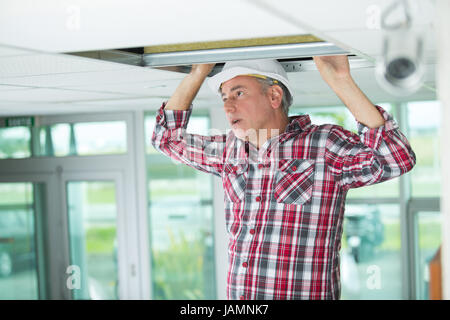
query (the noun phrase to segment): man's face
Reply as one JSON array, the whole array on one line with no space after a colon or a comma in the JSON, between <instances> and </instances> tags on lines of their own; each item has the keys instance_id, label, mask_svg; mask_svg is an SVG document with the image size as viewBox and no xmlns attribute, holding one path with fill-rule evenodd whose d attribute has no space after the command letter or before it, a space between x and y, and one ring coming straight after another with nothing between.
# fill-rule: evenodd
<instances>
[{"instance_id":1,"label":"man's face","mask_svg":"<svg viewBox=\"0 0 450 320\"><path fill-rule=\"evenodd\" d=\"M273 118L273 110L268 94L263 92L262 86L254 77L248 76L238 76L223 83L221 89L222 97L224 104L224 111L234 133L237 137L243 139L252 133L259 133L261 129L266 129L270 128L270 123Z\"/></svg>"}]
</instances>

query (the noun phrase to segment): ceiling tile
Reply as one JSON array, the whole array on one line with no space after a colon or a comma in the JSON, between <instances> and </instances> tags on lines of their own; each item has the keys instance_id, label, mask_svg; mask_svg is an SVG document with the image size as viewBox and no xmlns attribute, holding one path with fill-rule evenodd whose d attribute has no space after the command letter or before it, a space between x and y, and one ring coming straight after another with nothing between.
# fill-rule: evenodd
<instances>
[{"instance_id":1,"label":"ceiling tile","mask_svg":"<svg viewBox=\"0 0 450 320\"><path fill-rule=\"evenodd\" d=\"M36 52L23 49L0 45L0 59L3 58L10 56L19 56L36 54Z\"/></svg>"},{"instance_id":2,"label":"ceiling tile","mask_svg":"<svg viewBox=\"0 0 450 320\"><path fill-rule=\"evenodd\" d=\"M147 82L151 83L157 81L162 81L174 79L180 79L184 77L184 74L173 72L140 67L134 67L125 65L121 65L121 69L100 71L63 73L41 74L18 77L0 78L0 84L18 85L22 85L40 87L70 87L85 86L108 85L114 85L131 84L141 82ZM1 66L1 58L0 61Z\"/></svg>"},{"instance_id":3,"label":"ceiling tile","mask_svg":"<svg viewBox=\"0 0 450 320\"><path fill-rule=\"evenodd\" d=\"M31 104L34 102L59 102L88 101L110 99L125 98L125 96L123 95L111 93L91 92L55 89L39 88L32 88L34 89L4 91L0 92L0 101L5 102L26 102Z\"/></svg>"},{"instance_id":4,"label":"ceiling tile","mask_svg":"<svg viewBox=\"0 0 450 320\"><path fill-rule=\"evenodd\" d=\"M16 77L33 76L53 74L59 74L81 72L85 72L111 70L123 69L127 67L127 66L121 64L73 56L56 54L34 54L36 55L15 56L11 56L0 58L0 80L9 77Z\"/></svg>"},{"instance_id":5,"label":"ceiling tile","mask_svg":"<svg viewBox=\"0 0 450 320\"><path fill-rule=\"evenodd\" d=\"M25 86L22 86L6 85L0 84L0 91L6 91L21 90L28 89L23 87Z\"/></svg>"},{"instance_id":6,"label":"ceiling tile","mask_svg":"<svg viewBox=\"0 0 450 320\"><path fill-rule=\"evenodd\" d=\"M157 96L166 95L168 92L171 93L175 90L176 86L180 81L178 80L173 81L169 80L162 80L160 81L155 81L132 83L106 84L101 83L88 86L70 86L65 88L79 90L89 90L107 92L113 92L117 93L133 95L150 96L159 95Z\"/></svg>"}]
</instances>

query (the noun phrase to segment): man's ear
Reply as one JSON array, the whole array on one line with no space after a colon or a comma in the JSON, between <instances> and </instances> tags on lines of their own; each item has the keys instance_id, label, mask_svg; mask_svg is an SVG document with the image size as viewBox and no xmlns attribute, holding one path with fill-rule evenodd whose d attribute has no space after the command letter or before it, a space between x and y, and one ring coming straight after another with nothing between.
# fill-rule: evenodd
<instances>
[{"instance_id":1,"label":"man's ear","mask_svg":"<svg viewBox=\"0 0 450 320\"><path fill-rule=\"evenodd\" d=\"M278 85L274 85L270 87L270 96L271 104L274 109L281 107L283 92L282 88Z\"/></svg>"}]
</instances>

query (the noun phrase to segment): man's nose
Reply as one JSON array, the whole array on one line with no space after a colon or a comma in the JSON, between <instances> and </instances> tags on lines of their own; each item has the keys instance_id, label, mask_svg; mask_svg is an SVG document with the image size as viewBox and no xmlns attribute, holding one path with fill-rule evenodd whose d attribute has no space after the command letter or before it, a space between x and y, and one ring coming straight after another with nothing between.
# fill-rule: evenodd
<instances>
[{"instance_id":1,"label":"man's nose","mask_svg":"<svg viewBox=\"0 0 450 320\"><path fill-rule=\"evenodd\" d=\"M229 99L224 102L224 109L226 113L234 112L236 108L235 103Z\"/></svg>"}]
</instances>

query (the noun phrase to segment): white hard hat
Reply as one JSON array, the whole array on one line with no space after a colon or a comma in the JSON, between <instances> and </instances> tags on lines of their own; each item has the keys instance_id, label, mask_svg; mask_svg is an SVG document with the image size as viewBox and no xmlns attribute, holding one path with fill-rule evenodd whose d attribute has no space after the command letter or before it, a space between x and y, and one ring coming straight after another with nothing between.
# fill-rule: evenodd
<instances>
[{"instance_id":1,"label":"white hard hat","mask_svg":"<svg viewBox=\"0 0 450 320\"><path fill-rule=\"evenodd\" d=\"M288 89L287 96L288 107L292 104L293 98L293 94L289 84L287 74L281 64L276 60L261 59L259 60L247 60L226 62L221 72L208 79L208 83L212 90L220 96L220 88L223 83L237 76L244 75L254 76L259 75L274 79L279 81Z\"/></svg>"}]
</instances>

